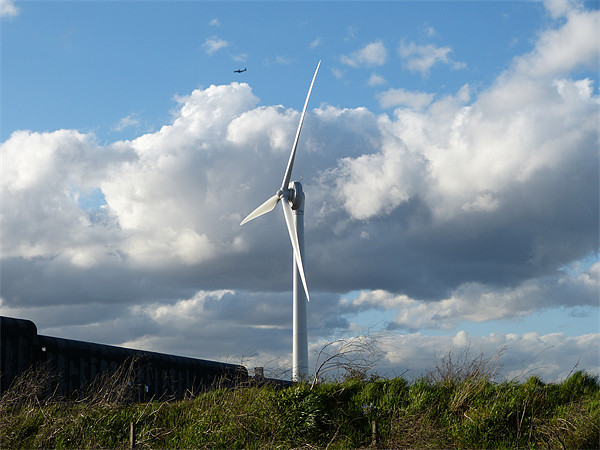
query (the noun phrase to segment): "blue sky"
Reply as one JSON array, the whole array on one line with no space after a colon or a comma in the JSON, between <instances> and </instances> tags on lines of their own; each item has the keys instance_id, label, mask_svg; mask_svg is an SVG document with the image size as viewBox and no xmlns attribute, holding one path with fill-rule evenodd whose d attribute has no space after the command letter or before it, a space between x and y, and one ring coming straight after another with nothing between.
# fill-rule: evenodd
<instances>
[{"instance_id":1,"label":"blue sky","mask_svg":"<svg viewBox=\"0 0 600 450\"><path fill-rule=\"evenodd\" d=\"M468 346L492 355L505 348L507 378L535 372L546 379L560 379L579 361L580 367L599 373L598 150L598 2L195 2L1 2L2 280L0 314L35 320L41 333L206 358L242 360L284 374L291 357L290 249L282 217L276 213L239 228L240 220L278 187L310 80L318 61L322 60L298 150L293 179L302 178L306 193L307 271L312 300L309 306L309 342L312 357L330 339L376 330L384 355L375 368L381 373L421 374L433 365L435 355Z\"/></svg>"},{"instance_id":2,"label":"blue sky","mask_svg":"<svg viewBox=\"0 0 600 450\"><path fill-rule=\"evenodd\" d=\"M531 50L536 32L544 20L542 4L492 2L470 3L467 7L451 2L433 2L423 6L416 2L352 2L343 6L327 3L275 2L242 2L227 6L214 2L184 2L175 6L162 2L23 2L17 20L5 20L3 24L3 105L9 113L4 119L3 140L15 129L53 130L63 127L90 130L107 139L115 139L114 124L132 114L148 126L158 127L168 121L174 94L184 95L196 88L238 81L248 82L263 104L301 104L308 79L319 58L326 60L316 89L327 93L325 101L331 105L350 108L364 106L377 112L382 110L374 94L392 87L441 95L452 93L475 79L478 89L490 84L498 72L506 68L514 55ZM437 62L435 70L419 71L403 70L398 48L402 42L451 49L451 63ZM340 63L340 56L350 56L366 43L380 43L387 47L384 65L376 62L356 68ZM382 78L381 84L368 85L372 74ZM240 76L232 72L250 65L249 71ZM236 10L224 15L224 7ZM452 68L455 63L465 67Z\"/></svg>"}]
</instances>

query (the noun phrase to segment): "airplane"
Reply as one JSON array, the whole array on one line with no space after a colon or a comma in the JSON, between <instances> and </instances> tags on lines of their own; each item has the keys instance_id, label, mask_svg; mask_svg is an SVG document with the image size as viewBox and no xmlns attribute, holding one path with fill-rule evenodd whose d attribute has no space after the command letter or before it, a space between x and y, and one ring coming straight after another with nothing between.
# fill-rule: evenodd
<instances>
[{"instance_id":1,"label":"airplane","mask_svg":"<svg viewBox=\"0 0 600 450\"><path fill-rule=\"evenodd\" d=\"M248 69L246 68L242 70L238 69L233 71L236 73L241 73L246 71Z\"/></svg>"}]
</instances>

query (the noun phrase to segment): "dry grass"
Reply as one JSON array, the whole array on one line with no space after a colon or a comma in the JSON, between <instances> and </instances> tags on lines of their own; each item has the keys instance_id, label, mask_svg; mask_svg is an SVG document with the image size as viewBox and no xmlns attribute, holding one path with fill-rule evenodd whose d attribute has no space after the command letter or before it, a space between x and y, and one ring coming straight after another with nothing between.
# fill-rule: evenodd
<instances>
[{"instance_id":1,"label":"dry grass","mask_svg":"<svg viewBox=\"0 0 600 450\"><path fill-rule=\"evenodd\" d=\"M41 364L32 366L15 379L7 391L0 398L0 410L7 408L18 408L29 409L47 405L58 400L58 377L56 373L50 369L49 364Z\"/></svg>"},{"instance_id":2,"label":"dry grass","mask_svg":"<svg viewBox=\"0 0 600 450\"><path fill-rule=\"evenodd\" d=\"M73 396L73 400L78 403L83 403L89 406L113 406L133 404L137 399L137 394L140 388L136 380L136 368L139 358L129 358L114 371L105 373L97 377L89 385L84 387Z\"/></svg>"},{"instance_id":3,"label":"dry grass","mask_svg":"<svg viewBox=\"0 0 600 450\"><path fill-rule=\"evenodd\" d=\"M434 374L411 383L399 378L388 380L366 377L347 377L344 381L313 384L297 384L288 388L279 389L273 386L248 383L233 388L223 387L197 394L195 398L183 401L135 403L136 387L132 360L110 375L99 379L85 390L70 398L58 398L52 393L57 379L42 368L33 369L20 377L0 399L0 448L123 448L129 446L129 426L133 422L136 428L138 448L367 448L376 446L385 448L600 448L600 386L597 378L583 372L576 372L563 382L545 384L533 376L524 383L493 381L497 374L497 355L486 359L482 354L472 358L453 354L442 359ZM375 440L372 433L372 421L377 423L378 432Z\"/></svg>"}]
</instances>

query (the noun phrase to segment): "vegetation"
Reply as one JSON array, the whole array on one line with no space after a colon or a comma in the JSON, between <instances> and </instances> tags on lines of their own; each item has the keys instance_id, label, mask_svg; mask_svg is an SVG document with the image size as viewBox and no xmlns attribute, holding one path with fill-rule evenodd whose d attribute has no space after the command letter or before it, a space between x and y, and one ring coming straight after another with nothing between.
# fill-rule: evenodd
<instances>
[{"instance_id":1,"label":"vegetation","mask_svg":"<svg viewBox=\"0 0 600 450\"><path fill-rule=\"evenodd\" d=\"M185 401L135 403L126 386L131 386L131 371L126 367L73 399L60 399L53 395L41 371L24 374L0 400L0 448L128 448L130 444L130 425L134 423L136 448L475 448L599 448L600 422L600 386L597 378L583 371L576 372L560 383L544 383L534 376L524 382L494 381L488 360L479 357L469 361L442 358L436 371L423 378L409 382L402 378L382 379L352 371L337 382L301 383L285 388L250 383L234 389L217 388Z\"/></svg>"}]
</instances>

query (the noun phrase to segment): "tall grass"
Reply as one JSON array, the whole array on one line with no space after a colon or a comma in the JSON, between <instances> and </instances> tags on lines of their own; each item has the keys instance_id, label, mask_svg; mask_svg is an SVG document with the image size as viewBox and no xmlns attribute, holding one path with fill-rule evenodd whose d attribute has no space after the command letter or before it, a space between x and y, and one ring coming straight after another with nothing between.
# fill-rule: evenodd
<instances>
[{"instance_id":1,"label":"tall grass","mask_svg":"<svg viewBox=\"0 0 600 450\"><path fill-rule=\"evenodd\" d=\"M48 392L47 381L27 373L0 400L0 448L129 448L129 426L132 421L136 426L136 448L309 448L478 448L600 448L600 386L597 378L581 370L560 383L544 383L536 376L522 382L493 380L489 370L469 371L455 365L453 370L444 370L411 382L402 378L384 379L356 377L313 385L302 383L283 389L268 385L247 384L233 389L214 389L186 401L135 403L126 393L128 370L120 372L121 384L114 378L96 386L97 396L89 392L72 399L44 397ZM378 432L373 436L373 421Z\"/></svg>"}]
</instances>

